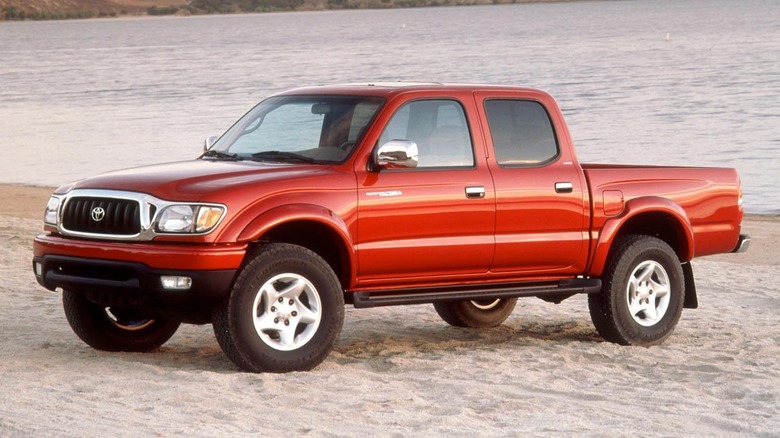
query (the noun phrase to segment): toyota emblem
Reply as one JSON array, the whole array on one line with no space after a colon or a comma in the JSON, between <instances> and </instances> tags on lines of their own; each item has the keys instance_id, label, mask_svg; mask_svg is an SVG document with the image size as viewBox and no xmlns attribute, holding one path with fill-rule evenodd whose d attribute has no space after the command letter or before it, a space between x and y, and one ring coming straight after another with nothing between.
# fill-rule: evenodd
<instances>
[{"instance_id":1,"label":"toyota emblem","mask_svg":"<svg viewBox=\"0 0 780 438\"><path fill-rule=\"evenodd\" d=\"M105 210L101 207L94 207L91 212L91 216L94 221L98 222L103 220L105 216Z\"/></svg>"}]
</instances>

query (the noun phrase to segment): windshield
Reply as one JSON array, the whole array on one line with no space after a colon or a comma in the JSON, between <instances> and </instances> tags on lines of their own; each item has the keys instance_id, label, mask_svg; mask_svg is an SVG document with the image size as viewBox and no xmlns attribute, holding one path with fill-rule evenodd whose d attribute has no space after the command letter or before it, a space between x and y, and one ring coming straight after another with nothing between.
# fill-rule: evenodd
<instances>
[{"instance_id":1,"label":"windshield","mask_svg":"<svg viewBox=\"0 0 780 438\"><path fill-rule=\"evenodd\" d=\"M281 96L267 99L247 113L226 132L202 158L219 160L223 159L305 163L338 163L344 161L351 153L360 140L365 130L383 102L381 98L362 96Z\"/></svg>"}]
</instances>

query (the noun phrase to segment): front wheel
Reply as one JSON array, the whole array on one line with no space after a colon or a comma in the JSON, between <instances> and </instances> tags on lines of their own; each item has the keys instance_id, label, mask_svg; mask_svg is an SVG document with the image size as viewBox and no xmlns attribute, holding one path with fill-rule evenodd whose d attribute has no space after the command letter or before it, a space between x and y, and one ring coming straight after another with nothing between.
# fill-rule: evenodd
<instances>
[{"instance_id":1,"label":"front wheel","mask_svg":"<svg viewBox=\"0 0 780 438\"><path fill-rule=\"evenodd\" d=\"M517 302L517 298L510 298L508 299L494 299L453 301L433 302L434 308L439 316L450 325L458 327L483 328L495 327L501 325L508 317L512 312Z\"/></svg>"},{"instance_id":2,"label":"front wheel","mask_svg":"<svg viewBox=\"0 0 780 438\"><path fill-rule=\"evenodd\" d=\"M241 369L253 372L284 372L310 370L322 362L331 350L341 331L344 315L344 300L342 288L335 274L328 264L314 252L296 245L275 243L263 246L246 264L233 285L229 299L215 309L213 325L216 337L225 354Z\"/></svg>"},{"instance_id":3,"label":"front wheel","mask_svg":"<svg viewBox=\"0 0 780 438\"><path fill-rule=\"evenodd\" d=\"M173 320L157 318L153 319L134 309L101 306L87 299L84 294L68 290L64 290L62 295L63 299L63 305L68 322L75 333L80 339L93 348L104 351L141 352L151 351L159 347L170 339L178 329L180 322Z\"/></svg>"},{"instance_id":4,"label":"front wheel","mask_svg":"<svg viewBox=\"0 0 780 438\"><path fill-rule=\"evenodd\" d=\"M629 235L616 242L609 256L603 278L602 293L589 295L588 301L591 318L599 334L608 341L626 345L649 346L659 344L671 335L681 315L684 301L684 278L680 262L676 254L668 244L656 237L637 235Z\"/></svg>"}]
</instances>

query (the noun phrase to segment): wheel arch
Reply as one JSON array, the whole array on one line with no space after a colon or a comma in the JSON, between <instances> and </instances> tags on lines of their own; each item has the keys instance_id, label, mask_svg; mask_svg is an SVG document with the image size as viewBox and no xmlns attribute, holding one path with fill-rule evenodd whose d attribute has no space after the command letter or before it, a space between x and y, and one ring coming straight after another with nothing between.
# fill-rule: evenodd
<instances>
[{"instance_id":1,"label":"wheel arch","mask_svg":"<svg viewBox=\"0 0 780 438\"><path fill-rule=\"evenodd\" d=\"M655 197L643 197L628 201L622 213L618 216L607 220L602 227L599 236L588 271L588 275L596 277L600 276L605 268L610 250L616 241L622 236L633 234L638 234L654 236L666 242L674 251L682 263L688 263L694 256L694 237L690 221L684 209L676 203L665 198Z\"/></svg>"},{"instance_id":2,"label":"wheel arch","mask_svg":"<svg viewBox=\"0 0 780 438\"><path fill-rule=\"evenodd\" d=\"M306 204L293 204L276 207L265 212L250 222L240 234L238 238L238 242L253 242L258 245L264 242L288 243L304 247L316 253L328 263L336 274L344 289L349 288L353 274L356 270L353 246L348 227L344 221L333 212L321 206Z\"/></svg>"}]
</instances>

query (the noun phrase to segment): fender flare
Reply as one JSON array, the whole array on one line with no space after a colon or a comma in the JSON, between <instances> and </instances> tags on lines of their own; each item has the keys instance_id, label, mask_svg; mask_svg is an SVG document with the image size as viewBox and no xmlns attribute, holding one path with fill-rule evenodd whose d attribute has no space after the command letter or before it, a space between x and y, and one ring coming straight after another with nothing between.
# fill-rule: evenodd
<instances>
[{"instance_id":1,"label":"fender flare","mask_svg":"<svg viewBox=\"0 0 780 438\"><path fill-rule=\"evenodd\" d=\"M627 222L641 215L649 213L662 214L668 216L677 226L676 232L682 239L679 243L678 256L682 264L688 262L694 257L694 235L690 220L684 209L676 203L668 199L660 197L642 197L629 200L620 215L606 220L600 231L588 270L588 275L598 277L603 273L610 250L614 241Z\"/></svg>"},{"instance_id":2,"label":"fender flare","mask_svg":"<svg viewBox=\"0 0 780 438\"><path fill-rule=\"evenodd\" d=\"M270 230L278 226L295 221L307 221L320 223L332 230L341 242L341 252L346 263L342 270L349 269L349 274L357 272L357 259L348 226L336 213L322 206L311 204L300 203L298 204L289 204L278 206L263 212L247 224L238 236L237 241L242 243L255 241ZM340 277L343 272L337 272Z\"/></svg>"}]
</instances>

